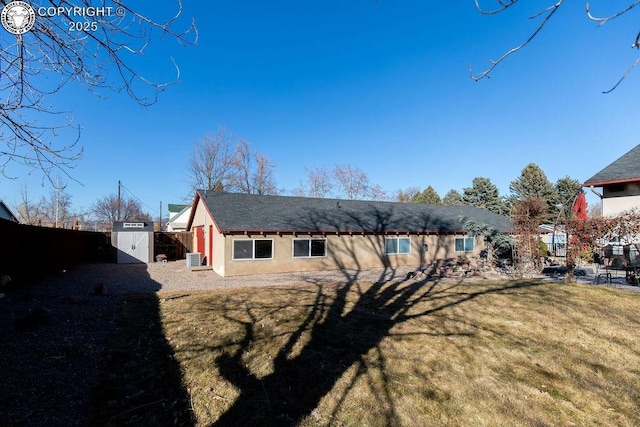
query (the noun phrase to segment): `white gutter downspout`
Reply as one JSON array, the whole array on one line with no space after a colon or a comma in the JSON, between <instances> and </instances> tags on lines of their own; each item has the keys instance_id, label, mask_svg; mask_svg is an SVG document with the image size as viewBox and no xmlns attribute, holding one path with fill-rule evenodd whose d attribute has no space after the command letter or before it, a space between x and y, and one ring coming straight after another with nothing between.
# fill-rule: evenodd
<instances>
[{"instance_id":1,"label":"white gutter downspout","mask_svg":"<svg viewBox=\"0 0 640 427\"><path fill-rule=\"evenodd\" d=\"M603 211L604 209L602 201L603 197L603 195L597 192L594 188L594 186L590 186L589 188L592 193L593 193L600 198L601 202L601 210L600 214L601 216L603 215Z\"/></svg>"}]
</instances>

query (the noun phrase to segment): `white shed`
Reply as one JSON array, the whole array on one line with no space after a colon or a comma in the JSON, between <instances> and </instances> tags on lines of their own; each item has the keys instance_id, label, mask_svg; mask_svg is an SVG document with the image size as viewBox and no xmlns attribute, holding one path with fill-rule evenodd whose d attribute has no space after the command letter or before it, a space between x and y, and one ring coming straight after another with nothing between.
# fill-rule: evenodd
<instances>
[{"instance_id":1,"label":"white shed","mask_svg":"<svg viewBox=\"0 0 640 427\"><path fill-rule=\"evenodd\" d=\"M152 262L153 258L154 242L153 223L149 222L133 221L114 221L112 232L112 245L117 251L117 263L121 264L130 263L147 263Z\"/></svg>"}]
</instances>

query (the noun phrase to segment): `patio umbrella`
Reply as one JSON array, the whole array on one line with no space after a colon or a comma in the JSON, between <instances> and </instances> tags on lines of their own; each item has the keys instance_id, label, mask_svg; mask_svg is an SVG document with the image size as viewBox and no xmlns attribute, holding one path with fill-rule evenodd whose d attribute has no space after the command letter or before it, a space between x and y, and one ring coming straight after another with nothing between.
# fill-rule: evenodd
<instances>
[{"instance_id":1,"label":"patio umbrella","mask_svg":"<svg viewBox=\"0 0 640 427\"><path fill-rule=\"evenodd\" d=\"M576 217L581 221L585 221L587 218L587 206L585 193L581 192L576 199L572 209L576 213Z\"/></svg>"}]
</instances>

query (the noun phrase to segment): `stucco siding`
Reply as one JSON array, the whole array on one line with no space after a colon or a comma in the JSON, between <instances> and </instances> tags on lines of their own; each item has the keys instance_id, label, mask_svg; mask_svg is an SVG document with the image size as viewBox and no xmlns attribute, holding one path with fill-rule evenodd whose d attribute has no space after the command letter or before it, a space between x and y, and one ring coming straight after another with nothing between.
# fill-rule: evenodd
<instances>
[{"instance_id":1,"label":"stucco siding","mask_svg":"<svg viewBox=\"0 0 640 427\"><path fill-rule=\"evenodd\" d=\"M618 214L626 210L629 210L633 208L640 208L640 196L627 196L623 197L618 197L602 198L602 214L605 216L609 216Z\"/></svg>"},{"instance_id":2,"label":"stucco siding","mask_svg":"<svg viewBox=\"0 0 640 427\"><path fill-rule=\"evenodd\" d=\"M225 244L225 237L221 233L220 234L214 226L213 229L213 250L212 267L215 272L221 276L225 276L225 253L226 249Z\"/></svg>"},{"instance_id":3,"label":"stucco siding","mask_svg":"<svg viewBox=\"0 0 640 427\"><path fill-rule=\"evenodd\" d=\"M359 269L408 266L418 268L431 263L437 259L452 258L460 254L477 255L484 247L480 240L467 237L461 229L461 217L494 225L503 232L510 224L508 219L471 206L457 208L357 201L328 201L320 199L198 192L189 226L194 233L193 252L199 252L216 273L225 276L345 269ZM296 218L308 218L311 213L318 220L307 223Z\"/></svg>"},{"instance_id":4,"label":"stucco siding","mask_svg":"<svg viewBox=\"0 0 640 427\"><path fill-rule=\"evenodd\" d=\"M422 266L440 258L450 258L459 255L455 250L453 235L425 235L397 236L410 238L410 253L392 254L385 254L385 235L328 235L324 237L320 235L303 236L267 234L263 235L227 235L224 242L226 264L222 273L216 270L220 274L227 276L267 273L294 272L319 270L352 269L359 269L379 267ZM247 239L264 239L273 241L273 256L269 259L233 259L233 241ZM326 255L317 257L293 257L293 240L297 238L326 239ZM478 254L483 247L476 238L475 251L469 255Z\"/></svg>"}]
</instances>

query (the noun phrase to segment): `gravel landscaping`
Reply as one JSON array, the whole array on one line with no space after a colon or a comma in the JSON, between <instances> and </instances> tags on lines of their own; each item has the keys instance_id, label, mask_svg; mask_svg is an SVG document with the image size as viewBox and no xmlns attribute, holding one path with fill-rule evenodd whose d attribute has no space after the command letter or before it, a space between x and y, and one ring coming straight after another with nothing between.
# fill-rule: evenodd
<instances>
[{"instance_id":1,"label":"gravel landscaping","mask_svg":"<svg viewBox=\"0 0 640 427\"><path fill-rule=\"evenodd\" d=\"M378 268L361 271L349 270L343 271L315 271L299 273L285 273L244 276L222 277L210 269L191 269L187 267L185 261L160 262L144 265L119 265L107 264L103 266L85 266L94 272L97 281L102 281L112 292L148 292L171 291L186 291L255 286L291 285L298 283L333 283L344 281L345 277L352 278L356 277L361 281L370 281L389 280L395 277L406 277L408 272L413 271L416 267L404 267L393 270ZM114 269L119 273L114 275Z\"/></svg>"}]
</instances>

